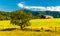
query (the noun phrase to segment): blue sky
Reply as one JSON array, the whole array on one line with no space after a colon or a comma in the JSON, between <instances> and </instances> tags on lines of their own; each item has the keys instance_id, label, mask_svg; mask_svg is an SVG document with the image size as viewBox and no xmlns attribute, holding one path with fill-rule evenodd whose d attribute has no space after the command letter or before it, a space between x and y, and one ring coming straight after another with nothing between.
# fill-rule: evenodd
<instances>
[{"instance_id":1,"label":"blue sky","mask_svg":"<svg viewBox=\"0 0 60 36\"><path fill-rule=\"evenodd\" d=\"M18 6L19 3L24 2L22 3L26 6L41 6L45 7L56 6L60 6L60 0L0 0L0 10L3 11L10 11L19 10L21 7ZM60 8L59 7L59 9L60 9Z\"/></svg>"}]
</instances>

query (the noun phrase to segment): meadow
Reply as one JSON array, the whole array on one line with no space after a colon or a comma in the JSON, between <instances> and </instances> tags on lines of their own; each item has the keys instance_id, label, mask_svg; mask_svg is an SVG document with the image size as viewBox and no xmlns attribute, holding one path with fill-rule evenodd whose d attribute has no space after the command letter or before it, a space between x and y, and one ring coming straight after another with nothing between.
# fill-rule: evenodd
<instances>
[{"instance_id":1,"label":"meadow","mask_svg":"<svg viewBox=\"0 0 60 36\"><path fill-rule=\"evenodd\" d=\"M4 21L0 21L0 31L1 29L10 28L18 28L20 26L10 24L10 20L2 20Z\"/></svg>"},{"instance_id":2,"label":"meadow","mask_svg":"<svg viewBox=\"0 0 60 36\"><path fill-rule=\"evenodd\" d=\"M46 27L51 26L56 27L54 26L59 27L60 27L60 18L56 18L52 19L36 19L30 20L30 21L32 25L30 26L37 26Z\"/></svg>"},{"instance_id":3,"label":"meadow","mask_svg":"<svg viewBox=\"0 0 60 36\"><path fill-rule=\"evenodd\" d=\"M60 36L60 28L58 32L52 31L54 32L45 32L44 30L42 31L36 32L38 31L33 31L21 30L20 31L19 26L10 24L10 20L2 20L4 21L0 21L0 36ZM55 18L51 19L34 19L30 20L31 26L27 26L30 28L35 29L43 27L45 30L45 28L49 29L51 26L53 30L54 29L56 28L54 27L60 27L60 18ZM8 31L2 29L8 29L8 28L12 29L10 28L17 28L13 30L6 30Z\"/></svg>"}]
</instances>

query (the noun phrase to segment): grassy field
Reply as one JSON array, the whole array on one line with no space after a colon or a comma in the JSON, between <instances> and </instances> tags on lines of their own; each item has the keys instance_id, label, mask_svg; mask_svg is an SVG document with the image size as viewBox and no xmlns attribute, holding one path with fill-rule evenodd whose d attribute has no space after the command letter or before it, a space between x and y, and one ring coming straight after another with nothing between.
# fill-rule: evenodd
<instances>
[{"instance_id":1,"label":"grassy field","mask_svg":"<svg viewBox=\"0 0 60 36\"><path fill-rule=\"evenodd\" d=\"M12 31L0 31L0 36L60 36L60 33L59 33L55 32L57 33L53 32L40 32L30 31L26 31L18 30L14 30Z\"/></svg>"},{"instance_id":2,"label":"grassy field","mask_svg":"<svg viewBox=\"0 0 60 36\"><path fill-rule=\"evenodd\" d=\"M1 30L3 31L0 31L0 36L60 36L60 30L57 32L49 32L41 31L43 32L38 31L40 32L35 31L31 31L23 30L25 31L18 29L11 30L7 29L9 30L3 30L9 28L11 29L12 28L19 28L19 26L10 24L10 20L6 20L8 21L0 21L0 30ZM34 19L30 20L31 26L29 26L33 28L34 26L35 28L40 27L52 27L50 26L55 27L60 27L60 18L56 18L54 19Z\"/></svg>"},{"instance_id":3,"label":"grassy field","mask_svg":"<svg viewBox=\"0 0 60 36\"><path fill-rule=\"evenodd\" d=\"M5 21L0 21L0 31L1 29L10 28L18 28L20 26L10 24L10 20L3 20Z\"/></svg>"},{"instance_id":4,"label":"grassy field","mask_svg":"<svg viewBox=\"0 0 60 36\"><path fill-rule=\"evenodd\" d=\"M11 31L0 31L0 36L60 36L60 33L50 32L40 32L30 31L26 31L18 30L15 30Z\"/></svg>"},{"instance_id":5,"label":"grassy field","mask_svg":"<svg viewBox=\"0 0 60 36\"><path fill-rule=\"evenodd\" d=\"M32 25L30 26L37 26L46 27L51 26L56 27L54 26L59 27L60 27L60 18L56 18L52 19L36 19L30 20L30 21Z\"/></svg>"}]
</instances>

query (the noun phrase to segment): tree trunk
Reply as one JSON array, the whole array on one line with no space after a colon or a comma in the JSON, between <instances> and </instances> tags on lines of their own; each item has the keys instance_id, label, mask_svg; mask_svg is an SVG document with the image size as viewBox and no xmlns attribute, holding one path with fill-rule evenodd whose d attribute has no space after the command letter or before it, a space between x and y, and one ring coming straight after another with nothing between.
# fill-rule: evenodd
<instances>
[{"instance_id":1,"label":"tree trunk","mask_svg":"<svg viewBox=\"0 0 60 36\"><path fill-rule=\"evenodd\" d=\"M23 30L23 26L22 25L20 26L21 30Z\"/></svg>"}]
</instances>

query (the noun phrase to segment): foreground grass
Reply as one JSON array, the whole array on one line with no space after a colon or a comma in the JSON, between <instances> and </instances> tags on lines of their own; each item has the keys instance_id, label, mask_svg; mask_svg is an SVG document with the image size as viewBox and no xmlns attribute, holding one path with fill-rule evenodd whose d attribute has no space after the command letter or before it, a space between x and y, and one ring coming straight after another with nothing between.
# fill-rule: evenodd
<instances>
[{"instance_id":1,"label":"foreground grass","mask_svg":"<svg viewBox=\"0 0 60 36\"><path fill-rule=\"evenodd\" d=\"M30 31L26 31L18 30L15 30L11 31L0 31L0 36L60 36L60 33L54 32L40 32Z\"/></svg>"}]
</instances>

